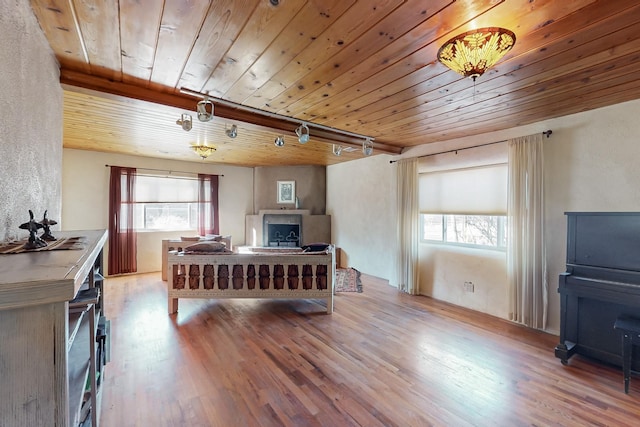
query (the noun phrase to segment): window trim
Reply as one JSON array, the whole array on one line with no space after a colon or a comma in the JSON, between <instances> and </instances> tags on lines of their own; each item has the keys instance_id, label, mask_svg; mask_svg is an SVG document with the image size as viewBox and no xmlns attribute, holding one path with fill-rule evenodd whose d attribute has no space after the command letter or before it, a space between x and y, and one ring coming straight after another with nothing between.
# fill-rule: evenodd
<instances>
[{"instance_id":1,"label":"window trim","mask_svg":"<svg viewBox=\"0 0 640 427\"><path fill-rule=\"evenodd\" d=\"M504 246L496 245L486 245L470 243L456 242L446 241L447 222L446 217L449 216L481 216L498 217L497 242L506 241L507 219L507 215L491 215L469 214L456 214L430 213L420 212L419 217L419 225L420 229L419 244L426 244L448 246L453 246L477 249L489 250L502 252L506 252L507 246L506 242ZM424 223L426 215L442 216L442 227L441 240L425 239L424 236Z\"/></svg>"},{"instance_id":2,"label":"window trim","mask_svg":"<svg viewBox=\"0 0 640 427\"><path fill-rule=\"evenodd\" d=\"M140 197L136 197L132 203L137 214L137 218L135 222L135 231L139 233L153 233L176 232L187 233L197 231L198 227L197 221L197 211L196 213L195 224L191 224L193 207L198 210L198 202L197 198L198 190L198 180L195 178L179 176L168 176L160 174L143 174L144 177L152 181L154 185L167 185L169 181L189 181L193 187L193 194L195 198L189 197L180 201L180 197L174 200L172 196L165 200L155 200L153 198L144 197L139 201ZM189 227L154 228L147 228L148 214L147 207L154 205L185 205L188 210L188 217ZM138 191L137 187L134 191Z\"/></svg>"},{"instance_id":3,"label":"window trim","mask_svg":"<svg viewBox=\"0 0 640 427\"><path fill-rule=\"evenodd\" d=\"M142 228L136 228L136 232L154 232L197 231L197 219L198 202L138 202L134 204L141 209L141 216L140 221L143 226ZM195 226L191 227L191 226L184 228L148 228L146 227L148 219L147 214L148 216L147 208L154 205L186 205L187 213L187 221L190 226L194 221ZM196 212L193 212L194 208Z\"/></svg>"}]
</instances>

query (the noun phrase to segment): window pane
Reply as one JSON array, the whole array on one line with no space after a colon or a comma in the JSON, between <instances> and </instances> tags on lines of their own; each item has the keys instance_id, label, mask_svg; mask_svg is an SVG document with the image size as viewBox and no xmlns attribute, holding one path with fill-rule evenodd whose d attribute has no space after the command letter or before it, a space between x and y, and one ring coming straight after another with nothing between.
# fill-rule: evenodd
<instances>
[{"instance_id":1,"label":"window pane","mask_svg":"<svg viewBox=\"0 0 640 427\"><path fill-rule=\"evenodd\" d=\"M443 215L438 215L422 214L422 222L423 226L422 233L422 240L428 240L443 241Z\"/></svg>"},{"instance_id":2,"label":"window pane","mask_svg":"<svg viewBox=\"0 0 640 427\"><path fill-rule=\"evenodd\" d=\"M190 203L189 206L190 219L189 220L189 229L197 230L198 228L198 204L196 203Z\"/></svg>"},{"instance_id":3,"label":"window pane","mask_svg":"<svg viewBox=\"0 0 640 427\"><path fill-rule=\"evenodd\" d=\"M192 229L190 218L190 203L154 203L152 204L144 204L144 211L143 215L144 221L144 229L159 230L185 230Z\"/></svg>"},{"instance_id":4,"label":"window pane","mask_svg":"<svg viewBox=\"0 0 640 427\"><path fill-rule=\"evenodd\" d=\"M496 248L502 249L506 248L507 242L506 229L507 221L505 216L479 215L455 215L421 214L421 241L441 242L469 246L474 246Z\"/></svg>"},{"instance_id":5,"label":"window pane","mask_svg":"<svg viewBox=\"0 0 640 427\"><path fill-rule=\"evenodd\" d=\"M136 203L134 207L134 215L135 229L137 230L141 230L145 228L144 225L144 209L145 205L143 204Z\"/></svg>"},{"instance_id":6,"label":"window pane","mask_svg":"<svg viewBox=\"0 0 640 427\"><path fill-rule=\"evenodd\" d=\"M446 241L450 242L489 246L498 246L498 216L466 215L447 215L446 230Z\"/></svg>"},{"instance_id":7,"label":"window pane","mask_svg":"<svg viewBox=\"0 0 640 427\"><path fill-rule=\"evenodd\" d=\"M498 240L497 238L498 243L498 247L506 248L507 244L507 221L506 217L502 216L498 218Z\"/></svg>"}]
</instances>

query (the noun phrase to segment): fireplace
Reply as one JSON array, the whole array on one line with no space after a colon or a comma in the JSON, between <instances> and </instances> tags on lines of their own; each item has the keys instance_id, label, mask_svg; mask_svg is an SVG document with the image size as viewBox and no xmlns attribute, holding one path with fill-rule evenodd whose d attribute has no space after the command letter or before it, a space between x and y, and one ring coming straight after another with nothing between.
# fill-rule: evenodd
<instances>
[{"instance_id":1,"label":"fireplace","mask_svg":"<svg viewBox=\"0 0 640 427\"><path fill-rule=\"evenodd\" d=\"M284 247L297 247L301 246L302 238L302 216L297 214L265 214L263 221L263 240L264 246L275 247L283 246Z\"/></svg>"},{"instance_id":2,"label":"fireplace","mask_svg":"<svg viewBox=\"0 0 640 427\"><path fill-rule=\"evenodd\" d=\"M245 244L249 246L260 247L269 247L269 234L268 232L269 224L292 225L298 225L297 230L289 230L286 234L281 230L279 235L289 236L291 231L295 231L298 235L298 246L303 246L315 242L327 242L331 241L331 217L328 215L311 215L309 210L301 209L272 209L268 210L260 210L258 214L246 216L245 235ZM279 244L276 237L273 244ZM285 240L280 240L279 242L288 242ZM292 245L290 241L286 244Z\"/></svg>"}]
</instances>

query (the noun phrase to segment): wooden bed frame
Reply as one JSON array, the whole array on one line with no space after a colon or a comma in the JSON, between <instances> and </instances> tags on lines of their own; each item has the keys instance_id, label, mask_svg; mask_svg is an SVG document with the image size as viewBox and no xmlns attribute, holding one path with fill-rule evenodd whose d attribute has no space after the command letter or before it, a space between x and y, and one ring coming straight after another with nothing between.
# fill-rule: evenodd
<instances>
[{"instance_id":1,"label":"wooden bed frame","mask_svg":"<svg viewBox=\"0 0 640 427\"><path fill-rule=\"evenodd\" d=\"M191 241L184 241L180 239L162 239L162 255L161 276L163 281L168 281L168 256L169 252L175 250L182 251L184 246L185 247L196 242ZM232 238L231 234L226 236L220 236L219 241L226 243L226 248L233 251Z\"/></svg>"},{"instance_id":2,"label":"wooden bed frame","mask_svg":"<svg viewBox=\"0 0 640 427\"><path fill-rule=\"evenodd\" d=\"M326 299L327 314L333 313L333 303L335 268L335 251L331 247L329 251L305 253L301 252L289 253L229 253L185 254L171 250L168 255L168 305L169 313L178 312L178 298L217 298Z\"/></svg>"}]
</instances>

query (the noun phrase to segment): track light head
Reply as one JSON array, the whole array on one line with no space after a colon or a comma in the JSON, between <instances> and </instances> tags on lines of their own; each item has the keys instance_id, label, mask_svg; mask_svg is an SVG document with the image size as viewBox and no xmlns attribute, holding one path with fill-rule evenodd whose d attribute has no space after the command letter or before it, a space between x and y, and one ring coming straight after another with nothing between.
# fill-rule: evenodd
<instances>
[{"instance_id":1,"label":"track light head","mask_svg":"<svg viewBox=\"0 0 640 427\"><path fill-rule=\"evenodd\" d=\"M234 125L232 125L230 129L226 129L225 132L228 137L234 139L232 138L236 138L237 134L237 127L234 123Z\"/></svg>"},{"instance_id":2,"label":"track light head","mask_svg":"<svg viewBox=\"0 0 640 427\"><path fill-rule=\"evenodd\" d=\"M284 137L283 135L280 135L275 138L274 143L275 146L280 147L284 146L285 142Z\"/></svg>"},{"instance_id":3,"label":"track light head","mask_svg":"<svg viewBox=\"0 0 640 427\"><path fill-rule=\"evenodd\" d=\"M214 113L214 104L206 98L197 103L197 108L196 108L198 120L203 121L201 122L206 122L210 121L213 117Z\"/></svg>"},{"instance_id":4,"label":"track light head","mask_svg":"<svg viewBox=\"0 0 640 427\"><path fill-rule=\"evenodd\" d=\"M182 113L181 118L176 121L176 124L180 125L184 131L190 131L192 128L192 115Z\"/></svg>"},{"instance_id":5,"label":"track light head","mask_svg":"<svg viewBox=\"0 0 640 427\"><path fill-rule=\"evenodd\" d=\"M364 155L366 156L370 156L373 152L373 143L370 138L366 138L366 139L363 143L362 150Z\"/></svg>"},{"instance_id":6,"label":"track light head","mask_svg":"<svg viewBox=\"0 0 640 427\"><path fill-rule=\"evenodd\" d=\"M298 139L299 143L304 144L308 142L310 137L309 133L309 129L307 125L303 123L295 130L295 132L298 137Z\"/></svg>"}]
</instances>

